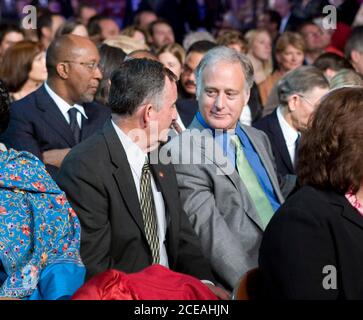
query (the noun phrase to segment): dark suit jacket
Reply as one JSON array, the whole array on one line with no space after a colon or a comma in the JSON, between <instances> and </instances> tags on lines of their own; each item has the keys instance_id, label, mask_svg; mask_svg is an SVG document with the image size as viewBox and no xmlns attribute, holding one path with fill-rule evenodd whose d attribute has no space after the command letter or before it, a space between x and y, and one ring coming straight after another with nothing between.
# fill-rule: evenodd
<instances>
[{"instance_id":1,"label":"dark suit jacket","mask_svg":"<svg viewBox=\"0 0 363 320\"><path fill-rule=\"evenodd\" d=\"M126 272L136 272L152 264L152 257L145 235L142 215L135 185L126 154L117 134L112 125L111 121L107 121L102 131L72 149L63 162L59 175L59 185L66 193L81 222L81 255L87 269L88 277L109 269L113 268ZM201 279L213 279L208 263L202 255L200 243L181 207L174 168L173 165L151 164L152 171L156 184L161 190L165 204L167 229L166 240L166 247L169 260L169 268L179 272L189 274Z\"/></svg>"},{"instance_id":2,"label":"dark suit jacket","mask_svg":"<svg viewBox=\"0 0 363 320\"><path fill-rule=\"evenodd\" d=\"M332 191L323 191L309 186L305 186L299 190L286 201L275 214L264 233L260 250L259 261L264 289L263 294L266 298L283 299L363 299L363 279L362 275L363 265L363 218L356 209L352 207L345 197ZM325 289L326 282L337 286L336 289ZM333 267L336 271L336 282L334 272Z\"/></svg>"},{"instance_id":3,"label":"dark suit jacket","mask_svg":"<svg viewBox=\"0 0 363 320\"><path fill-rule=\"evenodd\" d=\"M287 174L296 174L289 154L283 134L282 130L278 121L276 108L274 112L264 117L252 125L256 128L265 132L269 138L272 148L274 155L277 168L278 175L284 176Z\"/></svg>"},{"instance_id":4,"label":"dark suit jacket","mask_svg":"<svg viewBox=\"0 0 363 320\"><path fill-rule=\"evenodd\" d=\"M58 149L72 148L75 144L71 129L64 117L52 98L48 94L43 85L36 91L22 99L12 104L10 108L10 120L8 128L4 134L3 139L7 147L22 151L27 151L32 153L42 160L42 153L47 150ZM110 110L104 106L94 103L88 103L83 105L88 119L82 118L81 140L86 139L102 126L110 115ZM58 168L47 165L47 171L56 179Z\"/></svg>"}]
</instances>

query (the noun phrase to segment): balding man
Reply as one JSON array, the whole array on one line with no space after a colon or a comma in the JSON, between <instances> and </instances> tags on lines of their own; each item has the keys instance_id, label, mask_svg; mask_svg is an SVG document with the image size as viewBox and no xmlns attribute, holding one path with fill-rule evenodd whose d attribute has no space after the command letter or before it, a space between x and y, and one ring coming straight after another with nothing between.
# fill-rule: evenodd
<instances>
[{"instance_id":1,"label":"balding man","mask_svg":"<svg viewBox=\"0 0 363 320\"><path fill-rule=\"evenodd\" d=\"M97 48L89 39L73 35L68 35L57 38L52 42L47 51L46 61L48 76L46 83L33 93L11 105L11 113L9 126L3 138L7 145L12 148L31 152L43 161L46 165L48 171L55 179L59 168L65 156L73 146L91 135L102 126L110 114L108 108L92 102L102 76L98 66L100 58Z\"/></svg>"}]
</instances>

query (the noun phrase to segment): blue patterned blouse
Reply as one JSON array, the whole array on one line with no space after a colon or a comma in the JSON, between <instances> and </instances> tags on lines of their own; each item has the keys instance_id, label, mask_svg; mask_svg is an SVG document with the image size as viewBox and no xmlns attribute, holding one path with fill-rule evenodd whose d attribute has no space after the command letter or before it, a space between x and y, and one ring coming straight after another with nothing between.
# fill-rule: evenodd
<instances>
[{"instance_id":1,"label":"blue patterned blouse","mask_svg":"<svg viewBox=\"0 0 363 320\"><path fill-rule=\"evenodd\" d=\"M30 153L24 152L17 152L11 149L7 151L0 151L0 297L9 297L29 299L69 299L78 288L84 283L85 269L80 257L79 249L80 245L80 226L79 221L74 211L70 206L64 194L59 188L46 171L43 163Z\"/></svg>"}]
</instances>

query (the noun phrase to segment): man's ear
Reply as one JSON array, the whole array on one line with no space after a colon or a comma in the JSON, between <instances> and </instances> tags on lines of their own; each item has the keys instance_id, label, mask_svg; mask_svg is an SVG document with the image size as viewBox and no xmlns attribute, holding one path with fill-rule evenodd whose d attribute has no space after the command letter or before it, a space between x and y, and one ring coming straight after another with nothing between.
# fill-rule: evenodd
<instances>
[{"instance_id":1,"label":"man's ear","mask_svg":"<svg viewBox=\"0 0 363 320\"><path fill-rule=\"evenodd\" d=\"M142 114L143 123L144 127L145 127L149 126L151 121L152 121L153 117L153 112L155 112L155 111L151 103L148 103L144 105L140 111Z\"/></svg>"},{"instance_id":2,"label":"man's ear","mask_svg":"<svg viewBox=\"0 0 363 320\"><path fill-rule=\"evenodd\" d=\"M356 64L359 61L361 53L360 53L356 50L352 50L351 53L351 61Z\"/></svg>"},{"instance_id":3,"label":"man's ear","mask_svg":"<svg viewBox=\"0 0 363 320\"><path fill-rule=\"evenodd\" d=\"M298 95L294 94L288 97L287 105L288 103L288 108L289 112L294 112L296 110L298 102L300 98Z\"/></svg>"},{"instance_id":4,"label":"man's ear","mask_svg":"<svg viewBox=\"0 0 363 320\"><path fill-rule=\"evenodd\" d=\"M60 78L64 79L68 79L69 77L69 65L63 62L61 62L56 65L57 74L58 74Z\"/></svg>"}]
</instances>

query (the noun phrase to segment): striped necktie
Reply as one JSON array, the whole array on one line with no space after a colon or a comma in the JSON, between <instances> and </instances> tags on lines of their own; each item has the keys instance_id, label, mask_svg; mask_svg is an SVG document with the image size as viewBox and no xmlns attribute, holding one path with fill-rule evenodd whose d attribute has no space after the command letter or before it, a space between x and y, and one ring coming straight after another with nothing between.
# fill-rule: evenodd
<instances>
[{"instance_id":1,"label":"striped necktie","mask_svg":"<svg viewBox=\"0 0 363 320\"><path fill-rule=\"evenodd\" d=\"M153 264L158 264L160 260L160 253L159 248L160 248L157 230L157 226L156 213L152 190L151 185L151 175L150 168L147 158L142 169L142 173L140 181L140 202L144 225L145 234L151 251L153 260Z\"/></svg>"}]
</instances>

